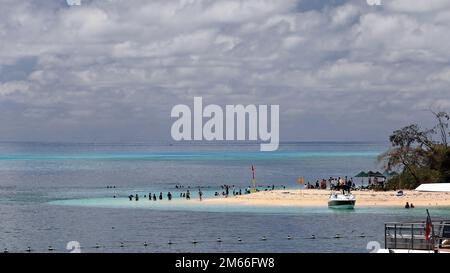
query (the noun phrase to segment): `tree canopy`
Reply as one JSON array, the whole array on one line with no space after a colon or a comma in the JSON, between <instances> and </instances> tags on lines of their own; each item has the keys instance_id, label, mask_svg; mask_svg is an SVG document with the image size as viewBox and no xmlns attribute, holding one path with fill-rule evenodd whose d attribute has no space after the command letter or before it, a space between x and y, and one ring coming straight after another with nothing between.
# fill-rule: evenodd
<instances>
[{"instance_id":1,"label":"tree canopy","mask_svg":"<svg viewBox=\"0 0 450 273\"><path fill-rule=\"evenodd\" d=\"M431 111L436 121L436 125L430 129L423 129L417 124L413 124L394 131L389 138L391 144L391 148L379 157L379 161L384 163L386 171L396 170L400 173L395 176L387 183L387 187L391 189L407 188L408 189L414 188L423 183L429 183L450 182L450 150L447 139L450 134L448 131L448 124L450 117L446 112L437 112Z\"/></svg>"}]
</instances>

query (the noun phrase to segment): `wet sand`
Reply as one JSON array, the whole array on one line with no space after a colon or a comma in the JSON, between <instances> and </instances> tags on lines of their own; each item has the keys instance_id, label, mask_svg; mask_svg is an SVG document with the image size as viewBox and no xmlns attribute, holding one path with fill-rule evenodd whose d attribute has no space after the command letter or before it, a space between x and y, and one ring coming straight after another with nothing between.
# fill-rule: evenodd
<instances>
[{"instance_id":1,"label":"wet sand","mask_svg":"<svg viewBox=\"0 0 450 273\"><path fill-rule=\"evenodd\" d=\"M327 190L287 190L283 190L263 191L246 195L215 198L208 198L203 201L204 204L235 205L262 206L288 206L311 207L326 207L330 192ZM406 202L413 203L415 207L450 207L450 193L430 192L404 191L404 196L400 197L396 196L396 191L377 192L375 191L356 191L352 192L356 199L356 206L365 207L404 207Z\"/></svg>"}]
</instances>

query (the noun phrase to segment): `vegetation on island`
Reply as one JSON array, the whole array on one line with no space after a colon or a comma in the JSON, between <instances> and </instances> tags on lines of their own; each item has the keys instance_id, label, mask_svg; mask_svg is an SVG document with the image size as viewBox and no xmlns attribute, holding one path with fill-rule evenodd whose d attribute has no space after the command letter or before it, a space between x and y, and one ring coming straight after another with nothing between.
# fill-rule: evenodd
<instances>
[{"instance_id":1,"label":"vegetation on island","mask_svg":"<svg viewBox=\"0 0 450 273\"><path fill-rule=\"evenodd\" d=\"M383 163L386 171L398 171L398 174L390 178L385 185L385 189L393 190L402 189L413 189L424 183L433 183L450 182L450 148L448 145L448 138L450 134L448 131L448 125L450 117L448 113L431 111L436 121L436 125L430 129L423 129L417 124L413 124L394 131L389 138L391 144L391 148L383 154L379 156L379 161Z\"/></svg>"}]
</instances>

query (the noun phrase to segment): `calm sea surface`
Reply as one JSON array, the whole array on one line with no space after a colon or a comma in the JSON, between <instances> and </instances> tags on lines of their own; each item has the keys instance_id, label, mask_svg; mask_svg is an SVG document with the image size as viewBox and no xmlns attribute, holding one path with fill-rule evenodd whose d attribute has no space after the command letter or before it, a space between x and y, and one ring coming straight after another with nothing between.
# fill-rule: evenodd
<instances>
[{"instance_id":1,"label":"calm sea surface","mask_svg":"<svg viewBox=\"0 0 450 273\"><path fill-rule=\"evenodd\" d=\"M383 223L389 221L412 220L425 220L425 212L420 210L357 208L353 211L340 212L327 209L272 208L268 207L212 207L185 205L175 198L172 203L157 201L152 206L144 205L143 193L171 191L176 198L180 195L175 185L190 187L194 194L200 186L207 195L220 190L220 185L227 184L242 188L250 185L251 174L250 169L252 163L256 166L257 184L263 187L273 185L296 189L298 176L303 176L306 181L314 182L318 179L333 176L352 176L362 170L380 170L375 157L387 148L387 144L373 143L283 143L278 151L269 153L259 152L259 145L191 144L74 144L48 143L0 143L0 250L7 248L11 252L24 252L28 247L37 252L46 252L49 245L57 252L66 252L66 244L70 241L78 241L85 252L365 252L368 241L378 241L383 244ZM126 202L126 195L138 193L143 197L134 205L119 205ZM450 209L431 210L435 217L450 218ZM334 239L335 234L340 234L341 239ZM314 233L316 240L309 239ZM216 242L219 236L223 242ZM268 240L260 240L264 235ZM193 239L200 243L192 244ZM287 240L288 235L294 239Z\"/></svg>"}]
</instances>

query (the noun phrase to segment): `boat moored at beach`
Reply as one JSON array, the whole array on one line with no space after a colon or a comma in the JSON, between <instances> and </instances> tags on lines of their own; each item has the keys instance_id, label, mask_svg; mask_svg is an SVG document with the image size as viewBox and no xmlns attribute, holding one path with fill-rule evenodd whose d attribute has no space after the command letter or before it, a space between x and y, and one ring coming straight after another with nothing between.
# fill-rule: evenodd
<instances>
[{"instance_id":1,"label":"boat moored at beach","mask_svg":"<svg viewBox=\"0 0 450 273\"><path fill-rule=\"evenodd\" d=\"M350 193L343 194L341 193L335 192L330 195L328 202L328 206L329 208L338 209L353 209L355 205L356 201L355 197Z\"/></svg>"}]
</instances>

